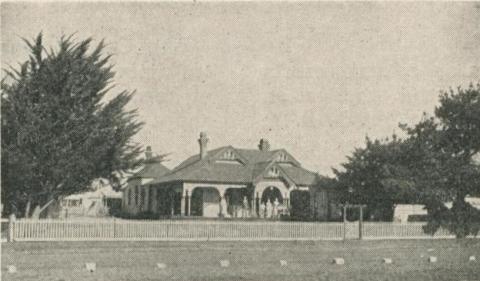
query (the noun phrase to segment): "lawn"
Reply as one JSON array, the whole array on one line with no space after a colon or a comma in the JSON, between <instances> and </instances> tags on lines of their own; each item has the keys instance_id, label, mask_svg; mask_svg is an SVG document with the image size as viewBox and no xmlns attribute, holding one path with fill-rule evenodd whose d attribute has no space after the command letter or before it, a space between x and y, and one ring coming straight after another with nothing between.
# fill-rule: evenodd
<instances>
[{"instance_id":1,"label":"lawn","mask_svg":"<svg viewBox=\"0 0 480 281\"><path fill-rule=\"evenodd\" d=\"M420 280L480 280L480 238L466 240L430 240L319 242L30 242L2 243L2 280L160 280L264 280L268 281L295 280ZM97 269L94 273L86 272L85 262L96 262ZM334 265L331 260L335 257L345 258L345 265ZM15 265L18 273L8 273L6 269L7 265ZM427 256L437 256L438 262L429 264ZM229 260L230 266L226 268L220 266L220 260ZM382 258L393 258L393 264L382 264ZM474 254L477 258L477 262L469 262L468 258ZM162 269L156 267L156 263L165 263L167 267ZM286 260L288 265L281 267L279 260Z\"/></svg>"}]
</instances>

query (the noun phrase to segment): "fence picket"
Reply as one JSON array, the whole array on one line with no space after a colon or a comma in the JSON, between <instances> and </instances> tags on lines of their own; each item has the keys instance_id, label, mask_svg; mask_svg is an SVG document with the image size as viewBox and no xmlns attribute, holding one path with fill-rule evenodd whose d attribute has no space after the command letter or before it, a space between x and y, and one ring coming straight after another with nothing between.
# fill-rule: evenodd
<instances>
[{"instance_id":1,"label":"fence picket","mask_svg":"<svg viewBox=\"0 0 480 281\"><path fill-rule=\"evenodd\" d=\"M261 240L270 239L275 240L282 239L291 240L310 239L317 240L327 239L342 240L344 230L343 223L327 222L276 222L268 221L256 222L234 221L130 221L117 219L109 221L75 221L33 220L19 219L12 223L13 240L19 241L72 240L180 240L184 239L193 240ZM431 238L433 237L423 232L424 223L409 223L405 224L384 222L366 222L363 226L363 239L385 239ZM433 238L454 238L446 229L440 229ZM359 225L349 223L345 226L351 230L349 235L353 234L355 228Z\"/></svg>"}]
</instances>

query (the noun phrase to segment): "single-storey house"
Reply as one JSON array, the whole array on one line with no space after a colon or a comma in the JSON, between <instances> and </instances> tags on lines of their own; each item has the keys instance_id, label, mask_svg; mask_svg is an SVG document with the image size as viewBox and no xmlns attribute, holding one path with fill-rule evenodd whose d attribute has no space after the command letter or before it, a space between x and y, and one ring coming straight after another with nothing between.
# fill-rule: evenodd
<instances>
[{"instance_id":1,"label":"single-storey house","mask_svg":"<svg viewBox=\"0 0 480 281\"><path fill-rule=\"evenodd\" d=\"M327 221L329 214L329 191L317 187L317 182L320 176L316 173L303 168L299 161L284 149L271 150L267 140L261 139L257 149L241 149L228 145L211 150L207 149L209 139L205 133L201 133L198 140L200 151L187 159L170 171L152 156L151 149L147 149L147 163L143 169L131 178L123 192L123 210L130 214L149 212L162 216L223 217L237 218L244 217L278 218L283 215L299 218L307 218Z\"/></svg>"}]
</instances>

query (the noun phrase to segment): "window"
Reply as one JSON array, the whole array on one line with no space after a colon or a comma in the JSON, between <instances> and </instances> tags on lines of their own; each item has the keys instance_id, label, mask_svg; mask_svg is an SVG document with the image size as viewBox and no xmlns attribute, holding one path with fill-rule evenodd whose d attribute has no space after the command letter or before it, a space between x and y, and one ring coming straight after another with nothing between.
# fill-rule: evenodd
<instances>
[{"instance_id":1,"label":"window","mask_svg":"<svg viewBox=\"0 0 480 281\"><path fill-rule=\"evenodd\" d=\"M148 190L149 191L148 194L148 210L150 211L152 208L154 204L155 191L157 191L150 186Z\"/></svg>"},{"instance_id":2,"label":"window","mask_svg":"<svg viewBox=\"0 0 480 281\"><path fill-rule=\"evenodd\" d=\"M137 186L135 186L135 194L134 192L135 200L135 205L138 206L139 200L138 201L139 193L139 187Z\"/></svg>"},{"instance_id":3,"label":"window","mask_svg":"<svg viewBox=\"0 0 480 281\"><path fill-rule=\"evenodd\" d=\"M144 193L146 193L144 188L141 188L140 192L142 193L140 193L139 204L140 206L144 205L146 194Z\"/></svg>"},{"instance_id":4,"label":"window","mask_svg":"<svg viewBox=\"0 0 480 281\"><path fill-rule=\"evenodd\" d=\"M128 189L126 201L126 205L130 205L131 203L131 198L132 194L131 189Z\"/></svg>"},{"instance_id":5,"label":"window","mask_svg":"<svg viewBox=\"0 0 480 281\"><path fill-rule=\"evenodd\" d=\"M157 209L157 210L161 210L159 206L161 206L162 202L161 199L162 201L162 194L160 189L157 189L156 193Z\"/></svg>"}]
</instances>

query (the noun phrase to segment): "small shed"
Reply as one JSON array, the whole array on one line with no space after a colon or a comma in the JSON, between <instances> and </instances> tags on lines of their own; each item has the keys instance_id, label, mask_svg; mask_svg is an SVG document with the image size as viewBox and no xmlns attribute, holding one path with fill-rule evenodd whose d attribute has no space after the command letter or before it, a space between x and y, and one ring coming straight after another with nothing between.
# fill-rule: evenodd
<instances>
[{"instance_id":1,"label":"small shed","mask_svg":"<svg viewBox=\"0 0 480 281\"><path fill-rule=\"evenodd\" d=\"M396 222L400 222L404 223L408 222L409 216L425 216L428 214L425 205L415 204L397 204L395 207L393 220Z\"/></svg>"},{"instance_id":2,"label":"small shed","mask_svg":"<svg viewBox=\"0 0 480 281\"><path fill-rule=\"evenodd\" d=\"M93 217L106 216L115 210L120 210L122 202L122 193L113 190L112 186L108 185L92 191L69 195L62 200L62 209L64 217L81 216Z\"/></svg>"}]
</instances>

